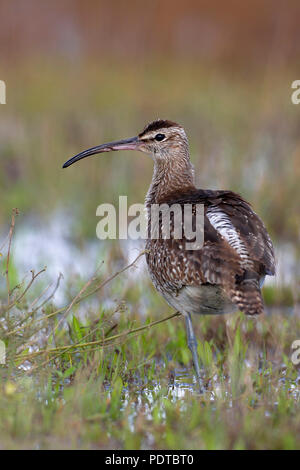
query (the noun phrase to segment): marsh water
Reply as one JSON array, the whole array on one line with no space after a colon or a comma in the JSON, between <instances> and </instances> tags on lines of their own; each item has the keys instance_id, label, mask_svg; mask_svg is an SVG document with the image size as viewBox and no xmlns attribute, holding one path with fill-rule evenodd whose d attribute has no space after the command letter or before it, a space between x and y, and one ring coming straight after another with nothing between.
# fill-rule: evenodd
<instances>
[{"instance_id":1,"label":"marsh water","mask_svg":"<svg viewBox=\"0 0 300 470\"><path fill-rule=\"evenodd\" d=\"M94 238L76 243L76 221L62 210L57 210L49 218L30 217L24 222L17 226L13 241L13 260L18 271L24 275L28 274L32 269L37 271L46 266L46 277L49 282L54 282L61 272L65 280L78 277L85 281L93 275L99 268L105 271L111 249L118 244L123 258L123 266L116 264L115 269L120 269L133 262L144 247L144 240L122 240L118 241L106 240L99 240L96 236L96 230ZM286 242L275 245L276 263L276 277L267 276L265 285L284 286L296 286L300 275L300 261L295 248L291 243ZM138 260L135 268L125 274L140 283L148 276L146 264L143 257ZM55 295L55 299L58 303L64 300L64 282L62 282L61 287ZM95 231L97 221L95 217Z\"/></svg>"}]
</instances>

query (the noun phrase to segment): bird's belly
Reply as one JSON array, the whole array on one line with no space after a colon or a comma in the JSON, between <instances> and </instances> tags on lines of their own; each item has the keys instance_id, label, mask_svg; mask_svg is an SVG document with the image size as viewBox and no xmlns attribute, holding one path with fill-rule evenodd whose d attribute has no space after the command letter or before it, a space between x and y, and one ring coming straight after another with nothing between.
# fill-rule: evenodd
<instances>
[{"instance_id":1,"label":"bird's belly","mask_svg":"<svg viewBox=\"0 0 300 470\"><path fill-rule=\"evenodd\" d=\"M233 312L238 309L231 301L225 293L223 288L219 285L209 284L204 284L199 273L201 269L196 269L192 260L189 264L189 259L180 248L176 249L165 241L157 240L151 240L146 243L146 248L149 252L146 256L147 263L150 276L153 283L158 292L163 296L170 306L182 313L209 314L220 314Z\"/></svg>"},{"instance_id":2,"label":"bird's belly","mask_svg":"<svg viewBox=\"0 0 300 470\"><path fill-rule=\"evenodd\" d=\"M162 294L166 301L174 308L182 313L201 314L222 314L234 312L237 308L226 295L220 286L208 285L202 285L200 286L187 286L183 287L175 293L173 292L163 292Z\"/></svg>"}]
</instances>

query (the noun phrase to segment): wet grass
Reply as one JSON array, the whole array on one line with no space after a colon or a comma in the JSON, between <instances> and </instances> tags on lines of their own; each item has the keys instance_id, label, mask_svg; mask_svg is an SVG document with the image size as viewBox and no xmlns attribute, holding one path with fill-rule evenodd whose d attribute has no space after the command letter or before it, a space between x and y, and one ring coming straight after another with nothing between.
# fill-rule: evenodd
<instances>
[{"instance_id":1,"label":"wet grass","mask_svg":"<svg viewBox=\"0 0 300 470\"><path fill-rule=\"evenodd\" d=\"M141 257L133 265L107 275L106 271L81 284L76 293L65 306L59 307L48 290L42 297L38 281L45 273L35 273L29 282L13 285L14 273L8 268L9 297L3 294L1 306L1 338L5 341L7 353L6 365L0 366L1 381L0 406L0 440L2 448L26 448L205 449L299 449L300 421L299 367L293 364L291 358L293 341L300 338L300 318L296 308L293 315L278 305L275 311L257 319L247 318L240 313L224 316L193 318L199 343L198 350L205 392L200 395L197 390L182 317L174 314L157 295L147 279L140 277L139 284L130 277ZM106 298L120 291L120 283L123 290L122 301L116 299L112 308L104 307ZM141 287L143 291L144 316L141 316ZM1 262L7 267L7 254Z\"/></svg>"}]
</instances>

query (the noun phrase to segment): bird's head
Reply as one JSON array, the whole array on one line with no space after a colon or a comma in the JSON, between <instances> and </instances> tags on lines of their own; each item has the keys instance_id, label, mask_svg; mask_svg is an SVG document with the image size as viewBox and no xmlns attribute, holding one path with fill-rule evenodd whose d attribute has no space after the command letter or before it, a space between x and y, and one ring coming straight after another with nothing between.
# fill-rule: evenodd
<instances>
[{"instance_id":1,"label":"bird's head","mask_svg":"<svg viewBox=\"0 0 300 470\"><path fill-rule=\"evenodd\" d=\"M111 142L94 147L84 151L76 155L67 161L62 167L65 168L78 161L88 156L100 153L121 150L135 150L150 154L154 161L170 159L175 155L188 156L188 141L184 130L180 125L168 120L161 120L159 119L148 124L141 133L134 137L127 139Z\"/></svg>"}]
</instances>

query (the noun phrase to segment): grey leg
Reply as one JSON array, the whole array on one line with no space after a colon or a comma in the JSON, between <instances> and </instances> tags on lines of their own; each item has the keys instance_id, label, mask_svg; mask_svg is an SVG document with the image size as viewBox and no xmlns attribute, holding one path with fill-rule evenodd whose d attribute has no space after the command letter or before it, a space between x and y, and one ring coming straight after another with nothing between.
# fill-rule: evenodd
<instances>
[{"instance_id":1,"label":"grey leg","mask_svg":"<svg viewBox=\"0 0 300 470\"><path fill-rule=\"evenodd\" d=\"M191 317L189 313L184 315L185 316L185 320L187 336L188 346L192 354L195 370L198 383L200 392L201 393L203 392L203 388L201 379L200 375L200 371L198 359L197 348L197 340L193 330L193 327Z\"/></svg>"}]
</instances>

